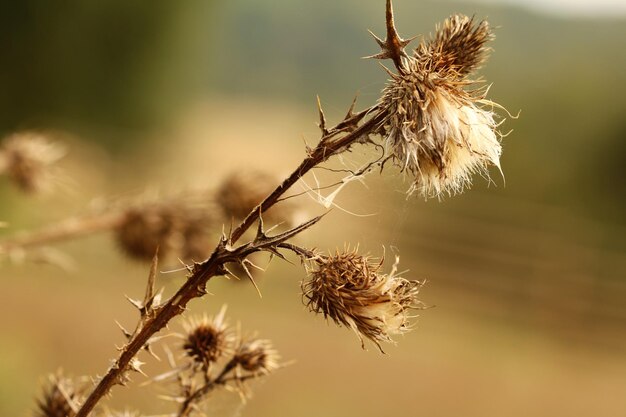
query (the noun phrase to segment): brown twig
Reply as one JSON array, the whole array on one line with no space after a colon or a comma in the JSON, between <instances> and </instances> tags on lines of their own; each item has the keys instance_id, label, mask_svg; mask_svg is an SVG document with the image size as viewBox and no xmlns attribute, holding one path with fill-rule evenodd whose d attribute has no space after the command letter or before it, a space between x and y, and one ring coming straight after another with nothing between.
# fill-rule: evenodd
<instances>
[{"instance_id":1,"label":"brown twig","mask_svg":"<svg viewBox=\"0 0 626 417\"><path fill-rule=\"evenodd\" d=\"M236 366L236 361L232 358L224 367L217 377L211 380L206 381L204 385L195 390L192 394L188 396L182 404L178 412L177 417L188 417L193 410L193 406L215 388L228 382L226 377Z\"/></svg>"},{"instance_id":2,"label":"brown twig","mask_svg":"<svg viewBox=\"0 0 626 417\"><path fill-rule=\"evenodd\" d=\"M88 235L98 232L115 229L124 221L124 212L105 213L104 214L71 218L38 231L21 233L9 239L0 242L0 254L27 248L44 245L65 240L76 237Z\"/></svg>"}]
</instances>

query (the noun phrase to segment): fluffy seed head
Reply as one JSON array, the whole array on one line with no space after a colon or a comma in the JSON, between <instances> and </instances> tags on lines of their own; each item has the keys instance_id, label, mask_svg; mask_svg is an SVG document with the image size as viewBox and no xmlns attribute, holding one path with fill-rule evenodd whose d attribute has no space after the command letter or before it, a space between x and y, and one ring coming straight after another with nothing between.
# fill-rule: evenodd
<instances>
[{"instance_id":1,"label":"fluffy seed head","mask_svg":"<svg viewBox=\"0 0 626 417\"><path fill-rule=\"evenodd\" d=\"M205 369L220 359L223 355L231 350L232 340L232 336L224 319L225 311L224 307L218 315L213 318L209 318L204 316L200 319L191 319L185 326L186 333L183 346L186 355L195 363Z\"/></svg>"},{"instance_id":2,"label":"fluffy seed head","mask_svg":"<svg viewBox=\"0 0 626 417\"><path fill-rule=\"evenodd\" d=\"M450 18L440 27L433 40L421 42L414 55L406 60L406 73L395 75L384 90L380 103L388 115L383 124L388 152L397 165L411 174L414 180L408 193L418 192L425 197L432 197L460 192L471 184L472 175L478 172L488 177L488 166L492 164L499 168L499 160L501 153L500 136L493 107L498 105L485 99L486 90L468 88L476 82L465 78L484 61L486 53L485 43L492 37L488 24L484 21L475 26L471 18L456 15Z\"/></svg>"},{"instance_id":3,"label":"fluffy seed head","mask_svg":"<svg viewBox=\"0 0 626 417\"><path fill-rule=\"evenodd\" d=\"M40 134L31 132L15 133L6 139L0 146L0 172L5 172L9 177L21 190L31 193L36 193L44 190L53 184L54 177L54 171L51 166L65 155L65 150L57 143L51 141L46 137Z\"/></svg>"},{"instance_id":4,"label":"fluffy seed head","mask_svg":"<svg viewBox=\"0 0 626 417\"><path fill-rule=\"evenodd\" d=\"M256 375L268 374L275 370L280 366L278 362L280 358L277 351L273 347L269 340L257 339L241 342L236 351L233 361L240 369Z\"/></svg>"},{"instance_id":5,"label":"fluffy seed head","mask_svg":"<svg viewBox=\"0 0 626 417\"><path fill-rule=\"evenodd\" d=\"M44 389L43 397L37 403L38 407L36 417L71 417L75 415L73 405L77 399L77 394L70 379L63 378L61 375L50 376L48 385Z\"/></svg>"},{"instance_id":6,"label":"fluffy seed head","mask_svg":"<svg viewBox=\"0 0 626 417\"><path fill-rule=\"evenodd\" d=\"M410 281L397 276L397 261L388 275L380 273L383 261L376 261L369 257L360 255L355 251L343 251L331 256L320 256L313 258L308 266L308 280L302 283L304 302L310 310L332 320L337 324L349 327L355 331L363 345L363 338L371 339L380 349L380 342L392 342L391 335L405 333L409 328L409 309L422 307L417 298L422 282Z\"/></svg>"}]
</instances>

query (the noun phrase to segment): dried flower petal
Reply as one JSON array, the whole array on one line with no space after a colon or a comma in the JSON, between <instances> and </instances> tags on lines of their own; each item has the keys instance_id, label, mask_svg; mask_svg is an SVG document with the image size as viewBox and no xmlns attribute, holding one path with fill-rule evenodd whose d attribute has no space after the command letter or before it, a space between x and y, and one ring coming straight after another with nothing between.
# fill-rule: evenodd
<instances>
[{"instance_id":1,"label":"dried flower petal","mask_svg":"<svg viewBox=\"0 0 626 417\"><path fill-rule=\"evenodd\" d=\"M363 346L363 337L370 339L380 348L380 342L392 342L391 335L405 333L409 328L409 309L422 307L417 298L422 283L398 277L396 264L388 275L379 273L383 261L376 262L369 257L360 255L355 251L345 251L332 256L319 256L311 259L308 268L309 279L302 284L305 302L310 310L333 320L336 324L348 326L354 330L361 340Z\"/></svg>"}]
</instances>

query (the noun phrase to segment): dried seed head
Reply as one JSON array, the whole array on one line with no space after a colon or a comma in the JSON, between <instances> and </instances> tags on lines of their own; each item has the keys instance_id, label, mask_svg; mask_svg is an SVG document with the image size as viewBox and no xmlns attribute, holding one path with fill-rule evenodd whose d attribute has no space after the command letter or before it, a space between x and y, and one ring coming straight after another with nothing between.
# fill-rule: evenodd
<instances>
[{"instance_id":1,"label":"dried seed head","mask_svg":"<svg viewBox=\"0 0 626 417\"><path fill-rule=\"evenodd\" d=\"M237 220L242 220L261 203L266 196L273 191L279 182L279 179L265 172L259 171L239 171L233 173L224 180L216 192L216 201L221 207L225 218L229 220L233 218ZM264 219L275 222L281 222L285 221L291 223L293 212L293 207L288 204L283 203L274 207L267 212L262 213Z\"/></svg>"},{"instance_id":2,"label":"dried seed head","mask_svg":"<svg viewBox=\"0 0 626 417\"><path fill-rule=\"evenodd\" d=\"M472 72L481 66L487 58L488 49L485 44L494 38L487 21L482 21L476 24L473 18L462 15L453 15L444 21L443 25L437 27L435 37L430 42L421 44L418 49L417 55L432 62L432 70L442 73L448 73L452 76L460 78Z\"/></svg>"},{"instance_id":3,"label":"dried seed head","mask_svg":"<svg viewBox=\"0 0 626 417\"><path fill-rule=\"evenodd\" d=\"M123 222L116 232L116 237L118 242L128 255L134 258L142 259L146 260L154 256L158 247L161 246L160 250L161 254L165 255L172 244L168 241L175 232L175 216L167 210L161 207L147 208L137 208L129 209L126 214Z\"/></svg>"},{"instance_id":4,"label":"dried seed head","mask_svg":"<svg viewBox=\"0 0 626 417\"><path fill-rule=\"evenodd\" d=\"M208 318L204 316L200 319L190 320L185 326L186 333L183 346L186 355L195 363L205 369L208 369L211 364L214 363L231 350L233 338L224 319L225 311L223 307L219 314L213 318Z\"/></svg>"},{"instance_id":5,"label":"dried seed head","mask_svg":"<svg viewBox=\"0 0 626 417\"><path fill-rule=\"evenodd\" d=\"M65 155L65 150L57 143L51 141L46 137L40 134L31 132L15 133L5 139L0 148L0 172L5 172L14 183L25 192L34 193L44 191L54 183L54 171L51 166Z\"/></svg>"},{"instance_id":6,"label":"dried seed head","mask_svg":"<svg viewBox=\"0 0 626 417\"><path fill-rule=\"evenodd\" d=\"M380 342L392 342L391 335L404 333L409 330L409 309L423 307L417 297L422 283L397 277L397 260L389 274L379 274L383 261L376 262L369 257L360 255L355 251L345 251L332 256L318 256L312 259L307 267L309 277L302 285L305 302L310 311L323 314L325 318L331 318L336 324L351 327L360 338L363 346L363 337L370 339L380 348Z\"/></svg>"},{"instance_id":7,"label":"dried seed head","mask_svg":"<svg viewBox=\"0 0 626 417\"><path fill-rule=\"evenodd\" d=\"M414 55L406 60L406 73L395 75L384 90L380 103L388 116L383 123L388 151L396 163L415 178L409 192L417 191L425 197L432 197L460 192L471 184L472 175L477 172L488 176L488 165L492 164L499 168L499 158L501 154L500 136L493 108L497 104L485 99L486 89L471 90L467 88L476 82L464 78L484 61L486 49L483 44L492 37L486 22L481 22L475 28L473 20L464 16L453 16L439 28L433 40L421 42Z\"/></svg>"},{"instance_id":8,"label":"dried seed head","mask_svg":"<svg viewBox=\"0 0 626 417\"><path fill-rule=\"evenodd\" d=\"M130 257L147 261L151 260L155 253L157 248L162 256L173 255L186 260L202 260L210 253L211 243L211 236L215 223L215 209L209 204L205 202L195 202L185 197L176 200L159 202L155 204L142 204L127 210L124 219L116 230L116 239L121 247Z\"/></svg>"},{"instance_id":9,"label":"dried seed head","mask_svg":"<svg viewBox=\"0 0 626 417\"><path fill-rule=\"evenodd\" d=\"M64 377L60 374L49 376L49 382L44 390L43 397L38 402L37 417L71 417L75 415L74 406L77 399L77 394L75 389L71 380Z\"/></svg>"},{"instance_id":10,"label":"dried seed head","mask_svg":"<svg viewBox=\"0 0 626 417\"><path fill-rule=\"evenodd\" d=\"M279 362L280 357L269 340L257 339L253 339L245 342L242 342L236 350L233 361L240 369L255 375L263 375L268 374L280 367Z\"/></svg>"}]
</instances>

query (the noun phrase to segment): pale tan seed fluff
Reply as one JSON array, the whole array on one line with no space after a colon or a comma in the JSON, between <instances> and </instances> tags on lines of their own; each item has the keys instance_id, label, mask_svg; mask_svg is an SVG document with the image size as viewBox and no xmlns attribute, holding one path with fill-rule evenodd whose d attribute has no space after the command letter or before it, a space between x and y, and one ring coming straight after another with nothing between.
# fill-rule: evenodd
<instances>
[{"instance_id":1,"label":"pale tan seed fluff","mask_svg":"<svg viewBox=\"0 0 626 417\"><path fill-rule=\"evenodd\" d=\"M500 168L501 148L497 117L493 110L496 105L485 98L486 89L471 89L476 81L465 78L484 61L487 48L483 44L493 37L485 21L473 27L473 20L463 16L453 16L440 27L433 40L421 42L413 55L406 60L404 73L394 75L384 90L379 104L386 110L386 118L383 124L387 152L400 168L410 173L413 178L409 193L418 192L426 198L458 193L471 185L473 175L477 173L487 177L489 164Z\"/></svg>"},{"instance_id":2,"label":"pale tan seed fluff","mask_svg":"<svg viewBox=\"0 0 626 417\"><path fill-rule=\"evenodd\" d=\"M422 284L418 281L410 281L398 276L396 264L388 274L380 273L383 261L377 261L367 256L360 255L355 251L346 250L331 256L319 256L310 260L308 267L308 278L302 285L305 303L311 311L323 314L325 318L331 318L336 324L350 327L358 335L364 348L364 338L371 340L380 348L380 342L393 342L392 336L404 333L410 329L409 321L411 309L423 308L417 297Z\"/></svg>"}]
</instances>

